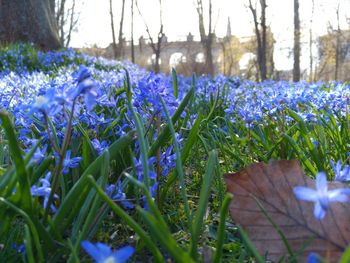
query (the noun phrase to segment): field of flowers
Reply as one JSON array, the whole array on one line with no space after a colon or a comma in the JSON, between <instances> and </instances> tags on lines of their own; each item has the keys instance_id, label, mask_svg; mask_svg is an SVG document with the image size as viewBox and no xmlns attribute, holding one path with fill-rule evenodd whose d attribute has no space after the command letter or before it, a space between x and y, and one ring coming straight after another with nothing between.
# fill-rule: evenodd
<instances>
[{"instance_id":1,"label":"field of flowers","mask_svg":"<svg viewBox=\"0 0 350 263\"><path fill-rule=\"evenodd\" d=\"M345 83L296 83L268 81L257 83L232 77L194 77L156 75L126 62L117 62L86 56L71 50L43 53L28 45L18 45L0 50L0 116L1 120L0 143L0 262L53 262L145 262L246 262L257 256L250 242L244 238L228 215L228 205L233 197L226 192L223 174L238 171L253 163L284 159L298 159L306 174L313 178L321 171L325 171L329 180L349 181L350 177L349 159L350 151L350 117L349 113L350 87Z\"/></svg>"}]
</instances>

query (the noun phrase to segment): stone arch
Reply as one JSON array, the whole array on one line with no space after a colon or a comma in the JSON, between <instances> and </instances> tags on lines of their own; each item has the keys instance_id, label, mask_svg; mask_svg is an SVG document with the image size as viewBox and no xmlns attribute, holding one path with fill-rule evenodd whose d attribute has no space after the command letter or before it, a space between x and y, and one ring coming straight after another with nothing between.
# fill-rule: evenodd
<instances>
[{"instance_id":1,"label":"stone arch","mask_svg":"<svg viewBox=\"0 0 350 263\"><path fill-rule=\"evenodd\" d=\"M187 59L185 55L181 52L175 52L171 54L169 60L169 64L170 68L175 67L181 63L187 63Z\"/></svg>"},{"instance_id":2,"label":"stone arch","mask_svg":"<svg viewBox=\"0 0 350 263\"><path fill-rule=\"evenodd\" d=\"M195 57L195 62L198 63L205 63L205 56L203 52L200 52L196 54Z\"/></svg>"}]
</instances>

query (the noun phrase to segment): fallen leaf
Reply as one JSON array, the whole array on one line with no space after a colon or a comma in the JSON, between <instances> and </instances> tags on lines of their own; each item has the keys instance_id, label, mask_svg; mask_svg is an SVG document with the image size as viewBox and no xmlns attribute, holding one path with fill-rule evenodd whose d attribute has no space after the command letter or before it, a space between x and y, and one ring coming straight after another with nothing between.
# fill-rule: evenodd
<instances>
[{"instance_id":1,"label":"fallen leaf","mask_svg":"<svg viewBox=\"0 0 350 263\"><path fill-rule=\"evenodd\" d=\"M237 173L224 175L228 190L235 196L230 206L230 213L236 224L240 225L248 233L249 237L262 255L267 254L268 260L277 261L283 256L288 257L288 252L279 233L263 212L263 209L284 234L293 252L301 252L298 257L297 262L305 262L308 255L312 252L318 253L329 262L337 262L347 246L350 242L350 203L331 203L325 218L320 221L315 219L313 215L314 203L297 200L293 192L294 186L306 186L315 189L315 181L304 174L298 161L273 161L268 164L256 163ZM328 189L343 188L347 185L336 182L329 182Z\"/></svg>"}]
</instances>

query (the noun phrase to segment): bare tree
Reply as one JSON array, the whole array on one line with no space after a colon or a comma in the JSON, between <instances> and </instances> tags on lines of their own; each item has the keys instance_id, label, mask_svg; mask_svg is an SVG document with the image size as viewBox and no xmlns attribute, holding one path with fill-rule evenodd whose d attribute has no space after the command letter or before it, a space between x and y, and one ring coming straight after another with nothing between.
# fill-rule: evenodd
<instances>
[{"instance_id":1,"label":"bare tree","mask_svg":"<svg viewBox=\"0 0 350 263\"><path fill-rule=\"evenodd\" d=\"M9 0L5 1L0 1L0 41L4 43L15 42L31 42L44 49L56 49L62 46L61 45L58 35L58 30L54 14L54 0Z\"/></svg>"},{"instance_id":2,"label":"bare tree","mask_svg":"<svg viewBox=\"0 0 350 263\"><path fill-rule=\"evenodd\" d=\"M309 67L309 81L312 82L314 78L313 77L314 73L313 66L313 30L313 24L314 10L315 4L314 0L312 0L312 7L310 19L309 37L309 58L310 62Z\"/></svg>"},{"instance_id":3,"label":"bare tree","mask_svg":"<svg viewBox=\"0 0 350 263\"><path fill-rule=\"evenodd\" d=\"M340 21L339 12L340 4L339 2L336 11L337 22L336 37L335 54L335 70L334 79L337 80L338 78L339 66L340 62L341 42L341 32L342 34L340 27Z\"/></svg>"},{"instance_id":4,"label":"bare tree","mask_svg":"<svg viewBox=\"0 0 350 263\"><path fill-rule=\"evenodd\" d=\"M348 53L350 49L349 40L349 36L350 34L348 30L341 30L340 25L341 24L340 19L340 2L339 0L337 6L335 10L337 22L336 26L333 26L331 22L328 22L328 34L320 37L318 47L319 45L319 49L320 69L318 75L324 79L346 80L348 76L343 73L348 71L348 65L344 63Z\"/></svg>"},{"instance_id":5,"label":"bare tree","mask_svg":"<svg viewBox=\"0 0 350 263\"><path fill-rule=\"evenodd\" d=\"M196 8L198 16L199 22L199 29L201 42L203 47L205 51L205 68L207 73L211 75L214 75L214 66L213 61L212 48L214 37L214 35L212 29L212 2L213 1L209 0L208 17L209 21L207 22L209 23L208 28L208 33L206 33L204 19L204 15L203 0L196 0Z\"/></svg>"},{"instance_id":6,"label":"bare tree","mask_svg":"<svg viewBox=\"0 0 350 263\"><path fill-rule=\"evenodd\" d=\"M295 82L300 80L300 49L301 51L300 42L300 27L299 8L299 0L294 0L294 46L293 50L294 50L293 54L294 54L293 74L293 81L295 81Z\"/></svg>"},{"instance_id":7,"label":"bare tree","mask_svg":"<svg viewBox=\"0 0 350 263\"><path fill-rule=\"evenodd\" d=\"M138 5L138 1L136 0L135 2L138 12L142 19L144 23L149 39L150 43L149 43L151 48L155 55L155 59L153 65L153 70L157 73L159 73L160 69L160 58L162 47L162 42L164 39L165 33L164 35L163 29L162 8L162 0L158 0L159 2L159 14L160 28L157 37L157 42L155 42L151 34L147 23L145 19L142 14Z\"/></svg>"},{"instance_id":8,"label":"bare tree","mask_svg":"<svg viewBox=\"0 0 350 263\"><path fill-rule=\"evenodd\" d=\"M113 53L115 60L118 56L117 46L116 41L115 31L114 22L114 18L113 7L112 0L109 0L109 9L111 25L112 37L112 43Z\"/></svg>"},{"instance_id":9,"label":"bare tree","mask_svg":"<svg viewBox=\"0 0 350 263\"><path fill-rule=\"evenodd\" d=\"M118 45L118 58L122 58L123 56L123 30L124 16L125 4L125 0L122 0L121 16L120 21L119 28Z\"/></svg>"},{"instance_id":10,"label":"bare tree","mask_svg":"<svg viewBox=\"0 0 350 263\"><path fill-rule=\"evenodd\" d=\"M266 9L267 7L266 0L260 0L260 10L261 12L260 21L258 20L257 7L257 2L255 2L255 6L254 7L251 0L249 0L249 4L248 6L252 14L253 18L255 32L257 43L257 59L260 78L263 82L267 77L267 61L266 57L267 49L267 34L266 13Z\"/></svg>"},{"instance_id":11,"label":"bare tree","mask_svg":"<svg viewBox=\"0 0 350 263\"><path fill-rule=\"evenodd\" d=\"M76 7L76 0L68 0L70 1L62 0L55 0L55 14L56 22L58 26L58 31L61 43L64 47L68 47L70 43L71 39L71 35L73 31L77 29L79 17L79 12L77 12Z\"/></svg>"},{"instance_id":12,"label":"bare tree","mask_svg":"<svg viewBox=\"0 0 350 263\"><path fill-rule=\"evenodd\" d=\"M131 0L131 59L132 63L135 63L135 57L134 40L134 30L133 32L134 28L134 0Z\"/></svg>"}]
</instances>

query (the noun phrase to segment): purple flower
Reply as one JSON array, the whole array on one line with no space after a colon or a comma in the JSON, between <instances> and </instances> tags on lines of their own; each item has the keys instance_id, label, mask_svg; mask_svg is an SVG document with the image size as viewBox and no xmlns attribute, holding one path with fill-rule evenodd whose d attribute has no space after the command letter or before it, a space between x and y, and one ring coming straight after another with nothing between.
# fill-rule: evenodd
<instances>
[{"instance_id":1,"label":"purple flower","mask_svg":"<svg viewBox=\"0 0 350 263\"><path fill-rule=\"evenodd\" d=\"M39 165L45 157L45 155L47 148L47 144L45 144L41 150L39 147L38 147L35 152L31 160L31 162L37 165Z\"/></svg>"},{"instance_id":2,"label":"purple flower","mask_svg":"<svg viewBox=\"0 0 350 263\"><path fill-rule=\"evenodd\" d=\"M126 196L122 188L121 183L120 181L117 185L113 184L107 186L105 191L108 196L114 201L120 202L125 209L133 209L134 207L134 205L126 199Z\"/></svg>"},{"instance_id":3,"label":"purple flower","mask_svg":"<svg viewBox=\"0 0 350 263\"><path fill-rule=\"evenodd\" d=\"M140 159L138 161L134 156L134 162L137 178L138 176L138 180L142 182L143 180L143 172L142 157L138 158ZM152 167L154 164L156 160L156 158L155 157L151 157L148 159L148 163L149 167ZM156 175L154 171L150 170L149 171L149 175L150 179L156 179Z\"/></svg>"},{"instance_id":4,"label":"purple flower","mask_svg":"<svg viewBox=\"0 0 350 263\"><path fill-rule=\"evenodd\" d=\"M91 78L91 74L87 67L84 65L80 65L78 70L73 73L72 75L74 79L75 79L77 83L80 83L86 79Z\"/></svg>"},{"instance_id":5,"label":"purple flower","mask_svg":"<svg viewBox=\"0 0 350 263\"><path fill-rule=\"evenodd\" d=\"M95 244L85 240L86 241L82 241L81 245L86 252L94 259L96 263L121 263L125 262L132 256L134 252L134 248L130 246L126 246L114 252L112 250L110 247L104 244L99 242Z\"/></svg>"},{"instance_id":6,"label":"purple flower","mask_svg":"<svg viewBox=\"0 0 350 263\"><path fill-rule=\"evenodd\" d=\"M105 141L100 142L99 140L95 138L91 141L92 145L94 148L98 153L98 155L101 155L106 148L108 148L108 143Z\"/></svg>"},{"instance_id":7,"label":"purple flower","mask_svg":"<svg viewBox=\"0 0 350 263\"><path fill-rule=\"evenodd\" d=\"M36 97L36 99L29 104L23 106L23 109L29 109L28 115L31 115L37 112L42 112L40 113L46 114L53 115L57 113L60 109L57 105L55 97L55 89L51 88L49 89L48 89L44 95L40 95Z\"/></svg>"},{"instance_id":8,"label":"purple flower","mask_svg":"<svg viewBox=\"0 0 350 263\"><path fill-rule=\"evenodd\" d=\"M12 243L12 247L16 252L18 254L25 254L26 252L26 248L24 244L22 244L18 245L14 243L13 245Z\"/></svg>"},{"instance_id":9,"label":"purple flower","mask_svg":"<svg viewBox=\"0 0 350 263\"><path fill-rule=\"evenodd\" d=\"M345 182L350 181L350 166L348 165L344 165L344 167L342 170L342 165L340 160L339 159L335 166L333 162L334 161L330 161L331 166L335 174L335 176L334 180L336 181Z\"/></svg>"},{"instance_id":10,"label":"purple flower","mask_svg":"<svg viewBox=\"0 0 350 263\"><path fill-rule=\"evenodd\" d=\"M161 162L160 163L163 169L162 174L164 176L166 176L169 172L169 170L174 168L175 167L176 155L171 153L173 148L171 145L166 151L166 152L162 154Z\"/></svg>"},{"instance_id":11,"label":"purple flower","mask_svg":"<svg viewBox=\"0 0 350 263\"><path fill-rule=\"evenodd\" d=\"M88 110L92 110L93 106L95 105L95 101L98 95L96 89L96 84L92 78L91 79L91 74L86 66L82 65L81 65L77 71L73 73L73 77L77 83L77 84L76 88L72 91L71 96L74 99L81 95L84 95L85 105Z\"/></svg>"},{"instance_id":12,"label":"purple flower","mask_svg":"<svg viewBox=\"0 0 350 263\"><path fill-rule=\"evenodd\" d=\"M62 169L63 174L68 174L69 170L69 168L75 168L79 166L79 163L82 159L82 157L75 157L71 159L70 157L71 155L71 151L69 150L67 150L65 160L64 158L63 167L63 171Z\"/></svg>"},{"instance_id":13,"label":"purple flower","mask_svg":"<svg viewBox=\"0 0 350 263\"><path fill-rule=\"evenodd\" d=\"M33 196L44 197L44 200L43 207L46 208L51 190L50 180L51 174L49 171L45 177L45 178L40 179L41 186L37 186L35 185L31 187L31 195ZM55 212L57 210L53 204L51 204L50 208ZM59 197L55 194L54 193L54 198L58 198Z\"/></svg>"},{"instance_id":14,"label":"purple flower","mask_svg":"<svg viewBox=\"0 0 350 263\"><path fill-rule=\"evenodd\" d=\"M319 255L315 253L310 253L307 259L307 263L320 263L321 261Z\"/></svg>"},{"instance_id":15,"label":"purple flower","mask_svg":"<svg viewBox=\"0 0 350 263\"><path fill-rule=\"evenodd\" d=\"M315 204L314 211L314 215L316 219L320 220L324 218L326 212L329 207L331 202L346 202L350 193L350 188L337 189L333 190L328 190L326 174L323 172L319 172L316 177L316 190L307 187L299 186L294 188L294 193L298 199L306 201L314 202Z\"/></svg>"}]
</instances>

